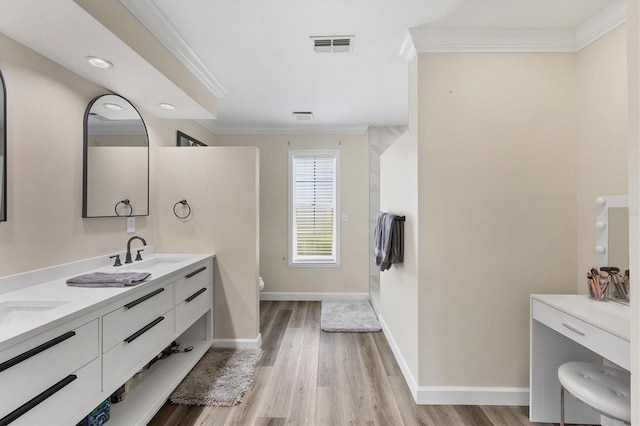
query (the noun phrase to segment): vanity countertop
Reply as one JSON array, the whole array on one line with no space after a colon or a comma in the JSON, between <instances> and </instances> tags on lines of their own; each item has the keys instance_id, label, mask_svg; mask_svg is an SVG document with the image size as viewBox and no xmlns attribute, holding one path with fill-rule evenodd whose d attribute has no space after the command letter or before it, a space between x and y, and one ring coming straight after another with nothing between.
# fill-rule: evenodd
<instances>
[{"instance_id":1,"label":"vanity countertop","mask_svg":"<svg viewBox=\"0 0 640 426\"><path fill-rule=\"evenodd\" d=\"M170 280L172 275L184 268L207 259L215 259L215 254L153 254L141 261L119 267L109 266L88 269L79 272L78 264L90 264L86 260L11 276L0 279L0 285L10 281L13 288L22 279L26 286L0 295L0 350L25 340L32 336L76 318L114 302L130 294L144 289L163 279ZM125 287L85 288L68 286L65 280L83 273L98 272L148 272L152 274L148 280L138 285ZM42 279L40 283L33 284L33 274L46 278L48 270L56 270L52 275L58 277L50 280ZM71 272L63 277L65 271Z\"/></svg>"},{"instance_id":2,"label":"vanity countertop","mask_svg":"<svg viewBox=\"0 0 640 426\"><path fill-rule=\"evenodd\" d=\"M560 310L581 320L591 324L625 340L630 341L630 311L629 306L611 301L602 302L593 300L585 295L534 294L530 297L539 301Z\"/></svg>"}]
</instances>

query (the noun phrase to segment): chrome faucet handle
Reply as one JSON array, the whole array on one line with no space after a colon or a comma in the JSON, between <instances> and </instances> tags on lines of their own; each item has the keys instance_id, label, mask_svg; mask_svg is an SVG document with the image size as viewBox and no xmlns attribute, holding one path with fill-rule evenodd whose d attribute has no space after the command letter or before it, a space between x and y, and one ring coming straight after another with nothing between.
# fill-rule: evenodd
<instances>
[{"instance_id":1,"label":"chrome faucet handle","mask_svg":"<svg viewBox=\"0 0 640 426\"><path fill-rule=\"evenodd\" d=\"M137 250L137 254L135 260L135 261L139 261L143 260L141 255L140 253L145 250L143 249L139 249L141 250Z\"/></svg>"},{"instance_id":2,"label":"chrome faucet handle","mask_svg":"<svg viewBox=\"0 0 640 426\"><path fill-rule=\"evenodd\" d=\"M108 257L111 259L115 258L115 262L113 266L115 267L120 266L122 266L121 259L120 261L120 256L119 254L117 255L112 256Z\"/></svg>"}]
</instances>

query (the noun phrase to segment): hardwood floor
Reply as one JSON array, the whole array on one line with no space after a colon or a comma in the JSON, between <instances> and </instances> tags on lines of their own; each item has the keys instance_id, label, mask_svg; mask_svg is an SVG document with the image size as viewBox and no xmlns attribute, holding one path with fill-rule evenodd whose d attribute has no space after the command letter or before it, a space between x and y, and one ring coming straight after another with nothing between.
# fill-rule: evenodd
<instances>
[{"instance_id":1,"label":"hardwood floor","mask_svg":"<svg viewBox=\"0 0 640 426\"><path fill-rule=\"evenodd\" d=\"M231 407L194 407L165 404L149 424L154 426L231 425L427 425L449 426L502 425L508 426L529 425L527 407L488 406L427 406L415 404L383 333L325 333L320 330L320 302L261 302L261 328L264 354L256 373L255 383L241 404Z\"/></svg>"}]
</instances>

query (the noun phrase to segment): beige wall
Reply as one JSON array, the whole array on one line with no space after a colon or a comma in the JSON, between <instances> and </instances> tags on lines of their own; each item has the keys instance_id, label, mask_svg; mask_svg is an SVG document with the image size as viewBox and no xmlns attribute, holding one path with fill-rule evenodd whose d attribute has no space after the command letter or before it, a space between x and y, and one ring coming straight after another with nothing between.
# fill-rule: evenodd
<instances>
[{"instance_id":1,"label":"beige wall","mask_svg":"<svg viewBox=\"0 0 640 426\"><path fill-rule=\"evenodd\" d=\"M429 386L467 386L528 387L529 293L575 293L576 250L576 224L575 57L571 54L420 54L418 85L419 107L419 242L420 287L419 302L420 345L419 384Z\"/></svg>"},{"instance_id":2,"label":"beige wall","mask_svg":"<svg viewBox=\"0 0 640 426\"><path fill-rule=\"evenodd\" d=\"M409 64L409 126L407 131L390 147L380 156L380 210L405 216L404 233L404 263L391 266L389 270L380 272L380 291L379 312L414 379L418 378L420 324L418 314L419 278L418 260L419 256L418 237L418 175L417 68L417 59Z\"/></svg>"},{"instance_id":3,"label":"beige wall","mask_svg":"<svg viewBox=\"0 0 640 426\"><path fill-rule=\"evenodd\" d=\"M93 98L108 91L61 67L31 50L0 34L0 64L7 86L8 204L8 221L0 223L0 275L8 275L38 268L123 250L127 240L125 218L108 218L82 219L83 116L86 108ZM136 220L137 232L146 237L152 235L147 217Z\"/></svg>"},{"instance_id":4,"label":"beige wall","mask_svg":"<svg viewBox=\"0 0 640 426\"><path fill-rule=\"evenodd\" d=\"M584 279L586 272L595 265L595 197L603 195L628 194L627 153L628 116L627 107L627 76L626 27L622 25L576 54L577 114L577 148L576 155L578 170L577 181L578 267L576 275L577 292L586 294Z\"/></svg>"},{"instance_id":5,"label":"beige wall","mask_svg":"<svg viewBox=\"0 0 640 426\"><path fill-rule=\"evenodd\" d=\"M214 276L215 294L215 327L214 338L219 339L255 339L259 332L258 274L259 214L258 198L259 192L259 175L258 152L255 147L211 147L193 148L163 147L156 148L154 154L158 171L156 179L157 192L152 208L157 219L154 223L155 242L161 252L193 252L216 253L217 258ZM192 214L187 220L179 220L173 213L174 203L185 198L192 209Z\"/></svg>"},{"instance_id":6,"label":"beige wall","mask_svg":"<svg viewBox=\"0 0 640 426\"><path fill-rule=\"evenodd\" d=\"M389 328L409 366L416 351L418 358L418 386L459 386L528 387L529 297L530 293L583 293L581 277L594 261L595 195L627 193L626 35L624 25L576 54L419 54L418 88L419 108L418 175L418 333L419 346L417 351L405 342L413 321L409 319ZM390 289L381 299L381 306L397 306L382 312L387 324L403 303L411 312L411 303L399 290L408 277L381 274L381 287ZM406 168L398 165L399 152L390 151L382 173L407 173ZM382 203L395 201L395 190L382 186ZM612 168L595 174L593 165L603 162ZM405 146L407 156L413 148Z\"/></svg>"},{"instance_id":7,"label":"beige wall","mask_svg":"<svg viewBox=\"0 0 640 426\"><path fill-rule=\"evenodd\" d=\"M260 273L265 282L265 292L319 293L328 292L368 292L368 178L369 174L368 159L368 133L360 135L219 135L214 142L218 145L243 146L257 146L260 151L260 194L261 242ZM340 149L341 175L341 212L348 214L348 222L340 224L341 267L288 267L288 253L287 239L288 231L288 153L289 149Z\"/></svg>"}]
</instances>

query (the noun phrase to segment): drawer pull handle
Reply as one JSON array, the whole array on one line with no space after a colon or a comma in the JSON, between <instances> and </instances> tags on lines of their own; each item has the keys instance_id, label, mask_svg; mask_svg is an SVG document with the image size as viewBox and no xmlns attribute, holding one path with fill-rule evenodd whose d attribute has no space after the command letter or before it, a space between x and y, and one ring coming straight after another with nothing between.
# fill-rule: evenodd
<instances>
[{"instance_id":1,"label":"drawer pull handle","mask_svg":"<svg viewBox=\"0 0 640 426\"><path fill-rule=\"evenodd\" d=\"M186 275L185 276L187 279L192 277L207 269L206 265L205 267L202 267L197 270Z\"/></svg>"},{"instance_id":2,"label":"drawer pull handle","mask_svg":"<svg viewBox=\"0 0 640 426\"><path fill-rule=\"evenodd\" d=\"M76 335L75 331L70 331L66 333L40 345L25 352L0 364L0 372L1 372L32 357Z\"/></svg>"},{"instance_id":3,"label":"drawer pull handle","mask_svg":"<svg viewBox=\"0 0 640 426\"><path fill-rule=\"evenodd\" d=\"M125 309L130 309L143 302L161 293L166 289L164 288L160 288L148 294L125 305L124 306Z\"/></svg>"},{"instance_id":4,"label":"drawer pull handle","mask_svg":"<svg viewBox=\"0 0 640 426\"><path fill-rule=\"evenodd\" d=\"M0 426L8 425L47 399L65 387L72 382L77 379L77 375L70 375L65 378L44 391L10 413L0 419Z\"/></svg>"},{"instance_id":5,"label":"drawer pull handle","mask_svg":"<svg viewBox=\"0 0 640 426\"><path fill-rule=\"evenodd\" d=\"M202 288L192 295L185 299L185 302L190 302L197 297L206 291L206 288Z\"/></svg>"},{"instance_id":6,"label":"drawer pull handle","mask_svg":"<svg viewBox=\"0 0 640 426\"><path fill-rule=\"evenodd\" d=\"M566 328L582 336L586 335L585 334L584 332L566 323L561 324Z\"/></svg>"},{"instance_id":7,"label":"drawer pull handle","mask_svg":"<svg viewBox=\"0 0 640 426\"><path fill-rule=\"evenodd\" d=\"M161 316L144 327L124 340L124 342L129 343L133 342L135 340L142 335L159 323L165 319Z\"/></svg>"}]
</instances>

